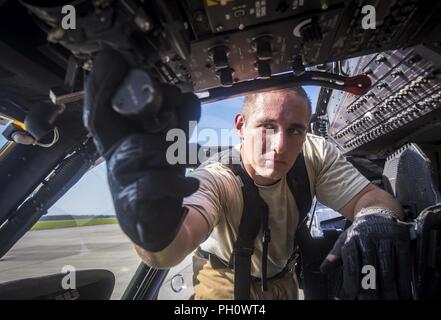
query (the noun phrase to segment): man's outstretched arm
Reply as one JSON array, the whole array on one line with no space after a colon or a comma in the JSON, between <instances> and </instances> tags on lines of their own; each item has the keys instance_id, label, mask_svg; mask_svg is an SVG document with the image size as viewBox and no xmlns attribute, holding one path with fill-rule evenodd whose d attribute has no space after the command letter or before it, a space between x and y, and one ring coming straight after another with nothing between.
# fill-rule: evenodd
<instances>
[{"instance_id":1,"label":"man's outstretched arm","mask_svg":"<svg viewBox=\"0 0 441 320\"><path fill-rule=\"evenodd\" d=\"M391 195L387 192L376 186L372 184L369 184L363 189L342 208L340 212L344 217L352 221L358 212L359 212L363 209L370 208L384 208L389 210L394 213L395 217L401 220L403 219L403 213L402 208L398 200Z\"/></svg>"},{"instance_id":2,"label":"man's outstretched arm","mask_svg":"<svg viewBox=\"0 0 441 320\"><path fill-rule=\"evenodd\" d=\"M155 268L169 268L178 264L190 253L197 248L197 246L205 240L209 231L209 227L207 221L203 217L196 209L189 207L188 213L175 238L166 248L158 252L150 252L142 248L135 244L135 249L142 260L148 265Z\"/></svg>"}]
</instances>

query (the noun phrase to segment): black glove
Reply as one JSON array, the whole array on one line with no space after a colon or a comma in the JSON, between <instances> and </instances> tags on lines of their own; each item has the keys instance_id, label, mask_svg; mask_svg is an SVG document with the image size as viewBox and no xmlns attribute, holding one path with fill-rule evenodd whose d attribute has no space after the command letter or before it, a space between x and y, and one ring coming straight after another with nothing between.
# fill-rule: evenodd
<instances>
[{"instance_id":1,"label":"black glove","mask_svg":"<svg viewBox=\"0 0 441 320\"><path fill-rule=\"evenodd\" d=\"M99 153L107 160L118 141L131 134L134 134L141 131L141 124L122 116L112 109L111 100L124 78L128 73L130 69L129 65L122 55L117 51L110 48L105 48L97 54L93 62L93 68L91 72L85 79L85 93L84 98L83 121L84 125L92 135L95 144Z\"/></svg>"},{"instance_id":2,"label":"black glove","mask_svg":"<svg viewBox=\"0 0 441 320\"><path fill-rule=\"evenodd\" d=\"M183 198L198 190L199 183L197 179L185 177L185 167L181 164L170 165L166 158L167 150L174 141L166 141L167 132L155 130L161 127L157 121L167 121L169 115L177 118L176 127L182 129L186 134L185 146L188 152L189 121L198 121L200 117L200 101L194 94L184 94L176 87L168 85L159 85L164 91L164 104L154 121L150 119L127 119L112 109L111 100L130 68L121 54L111 49L105 49L95 57L93 69L86 83L85 91L84 123L91 133L99 151L107 160L108 179L118 220L122 229L134 243L149 251L161 251L175 238L186 212L182 206ZM157 123L154 133L148 131L150 123Z\"/></svg>"},{"instance_id":3,"label":"black glove","mask_svg":"<svg viewBox=\"0 0 441 320\"><path fill-rule=\"evenodd\" d=\"M111 189L117 216L122 229L134 243L151 252L163 250L175 238L186 212L182 206L183 198L192 194L198 189L199 184L197 179L185 177L185 168L180 165L171 165L167 163L166 154L168 145L165 141L165 135L157 134L140 134L129 136L118 145L107 163L109 184Z\"/></svg>"},{"instance_id":4,"label":"black glove","mask_svg":"<svg viewBox=\"0 0 441 320\"><path fill-rule=\"evenodd\" d=\"M409 226L396 220L390 210L381 208L367 208L360 211L357 215L352 225L340 235L331 251L321 265L320 270L324 273L335 272L343 264L343 288L346 298L371 299L411 299L411 263ZM362 274L363 266L372 265L374 272L367 266ZM372 278L376 283L371 283ZM371 289L373 284L376 289Z\"/></svg>"}]
</instances>

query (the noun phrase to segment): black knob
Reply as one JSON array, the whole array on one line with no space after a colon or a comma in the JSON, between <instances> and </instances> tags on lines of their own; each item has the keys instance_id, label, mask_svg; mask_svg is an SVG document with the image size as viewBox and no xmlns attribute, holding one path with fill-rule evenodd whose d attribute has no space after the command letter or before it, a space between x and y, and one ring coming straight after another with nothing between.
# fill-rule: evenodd
<instances>
[{"instance_id":1,"label":"black knob","mask_svg":"<svg viewBox=\"0 0 441 320\"><path fill-rule=\"evenodd\" d=\"M223 87L231 87L233 84L233 74L234 70L230 68L224 68L219 70L218 69L217 75L219 76L220 82Z\"/></svg>"},{"instance_id":2,"label":"black knob","mask_svg":"<svg viewBox=\"0 0 441 320\"><path fill-rule=\"evenodd\" d=\"M272 59L271 36L262 36L256 39L255 38L256 53L258 60L268 60Z\"/></svg>"},{"instance_id":3,"label":"black knob","mask_svg":"<svg viewBox=\"0 0 441 320\"><path fill-rule=\"evenodd\" d=\"M270 61L258 61L256 64L258 72L259 77L262 79L269 79L271 76L271 66Z\"/></svg>"},{"instance_id":4,"label":"black knob","mask_svg":"<svg viewBox=\"0 0 441 320\"><path fill-rule=\"evenodd\" d=\"M211 58L216 69L220 69L228 67L228 57L229 51L228 47L224 46L217 46L209 50Z\"/></svg>"}]
</instances>

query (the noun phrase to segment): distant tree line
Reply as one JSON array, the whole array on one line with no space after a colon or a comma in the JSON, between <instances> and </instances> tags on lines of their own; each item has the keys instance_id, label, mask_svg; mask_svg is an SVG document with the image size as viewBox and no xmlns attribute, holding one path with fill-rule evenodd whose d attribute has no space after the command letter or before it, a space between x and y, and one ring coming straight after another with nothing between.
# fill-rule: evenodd
<instances>
[{"instance_id":1,"label":"distant tree line","mask_svg":"<svg viewBox=\"0 0 441 320\"><path fill-rule=\"evenodd\" d=\"M76 220L89 219L108 218L114 218L117 216L113 215L47 215L49 216L44 216L40 218L40 221L45 221L64 220Z\"/></svg>"}]
</instances>

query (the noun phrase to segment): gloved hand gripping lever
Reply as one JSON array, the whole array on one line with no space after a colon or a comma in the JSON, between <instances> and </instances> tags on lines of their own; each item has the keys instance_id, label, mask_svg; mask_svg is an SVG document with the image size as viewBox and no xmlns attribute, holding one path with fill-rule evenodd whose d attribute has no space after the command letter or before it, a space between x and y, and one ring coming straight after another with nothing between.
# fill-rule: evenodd
<instances>
[{"instance_id":1,"label":"gloved hand gripping lever","mask_svg":"<svg viewBox=\"0 0 441 320\"><path fill-rule=\"evenodd\" d=\"M198 121L200 116L200 102L194 94L182 94L180 89L174 86L155 82L148 73L142 70L130 67L122 55L113 49L105 49L96 56L92 71L86 81L85 90L84 123L91 133L100 153L107 161L108 179L115 207L117 217L122 229L134 243L149 251L161 251L175 238L186 212L182 205L183 198L198 190L199 183L197 179L185 177L185 167L180 164L172 164L167 158L167 150L172 142L166 140L167 131L174 128L185 130L186 140L177 142L187 144L190 135L188 121Z\"/></svg>"}]
</instances>

